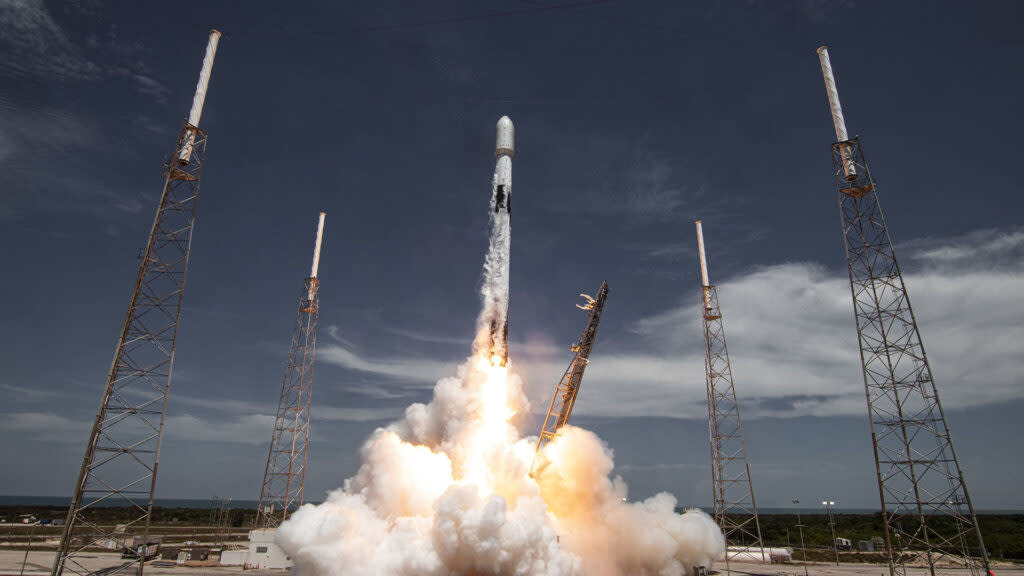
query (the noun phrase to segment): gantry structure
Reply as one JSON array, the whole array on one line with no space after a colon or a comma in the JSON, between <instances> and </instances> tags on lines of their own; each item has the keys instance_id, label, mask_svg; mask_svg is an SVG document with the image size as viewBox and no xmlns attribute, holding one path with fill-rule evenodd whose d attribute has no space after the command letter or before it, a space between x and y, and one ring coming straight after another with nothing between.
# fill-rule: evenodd
<instances>
[{"instance_id":1,"label":"gantry structure","mask_svg":"<svg viewBox=\"0 0 1024 576\"><path fill-rule=\"evenodd\" d=\"M256 529L272 529L277 527L304 502L304 480L307 460L311 399L317 335L319 292L318 270L325 213L320 213L317 230L311 274L304 281L293 331L261 491L255 524Z\"/></svg>"},{"instance_id":2,"label":"gantry structure","mask_svg":"<svg viewBox=\"0 0 1024 576\"><path fill-rule=\"evenodd\" d=\"M155 552L159 540L150 534L150 521L181 309L207 136L198 126L220 33L211 31L190 116L182 126L173 152L163 170L164 186L134 284L130 302L75 486L51 575L96 573L95 561L82 562L84 558L94 558L97 548L122 547L125 560L101 570L106 576L137 566L138 575L142 576L145 560ZM95 520L96 507L119 506L129 509L131 518L116 527Z\"/></svg>"},{"instance_id":3,"label":"gantry structure","mask_svg":"<svg viewBox=\"0 0 1024 576\"><path fill-rule=\"evenodd\" d=\"M715 520L724 534L727 546L745 546L750 552L759 552L763 561L770 561L765 554L739 409L728 352L723 320L715 285L709 284L701 221L697 221L696 226L701 273L701 313L705 346L705 357L708 425ZM728 549L725 556L727 571L730 571Z\"/></svg>"},{"instance_id":4,"label":"gantry structure","mask_svg":"<svg viewBox=\"0 0 1024 576\"><path fill-rule=\"evenodd\" d=\"M879 202L877 183L873 180L859 138L848 136L826 46L817 49L838 140L831 145L833 168L863 372L890 575L907 575L907 562L924 560L931 575L959 566L967 568L972 575L988 573L989 560L954 447L882 209Z\"/></svg>"},{"instance_id":5,"label":"gantry structure","mask_svg":"<svg viewBox=\"0 0 1024 576\"><path fill-rule=\"evenodd\" d=\"M210 526L213 530L213 534L212 541L215 547L223 546L230 539L231 525L231 498L219 498L215 496L211 502Z\"/></svg>"},{"instance_id":6,"label":"gantry structure","mask_svg":"<svg viewBox=\"0 0 1024 576\"><path fill-rule=\"evenodd\" d=\"M579 295L585 299L585 303L576 307L590 312L587 324L578 342L569 348L576 353L557 386L539 436L530 474L532 475L537 464L537 459L543 449L569 421L580 387L585 369L589 363L589 357L595 341L598 327L608 293L608 283L603 282L595 298L584 294Z\"/></svg>"}]
</instances>

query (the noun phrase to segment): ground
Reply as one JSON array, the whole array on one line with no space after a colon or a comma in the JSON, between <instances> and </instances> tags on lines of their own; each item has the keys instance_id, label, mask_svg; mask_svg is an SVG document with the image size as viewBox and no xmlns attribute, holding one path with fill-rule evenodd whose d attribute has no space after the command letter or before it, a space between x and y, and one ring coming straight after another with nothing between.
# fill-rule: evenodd
<instances>
[{"instance_id":1,"label":"ground","mask_svg":"<svg viewBox=\"0 0 1024 576\"><path fill-rule=\"evenodd\" d=\"M269 571L243 570L239 567L222 567L218 566L192 567L177 566L163 567L146 565L145 574L149 576L171 575L176 576L209 576L245 574L249 576L271 575L284 576L288 571ZM886 576L888 570L882 565L861 563L836 565L823 563L808 563L807 568L808 576ZM803 576L803 566L799 564L782 564L767 566L751 563L733 562L729 564L733 572L743 575L788 576ZM24 576L41 576L49 574L55 553L51 551L30 551L24 570ZM20 575L25 554L23 550L0 550L0 576ZM1024 576L1024 565L994 564L995 576ZM96 569L113 565L120 561L120 554L97 553L94 560ZM924 576L928 573L922 569L908 569L908 576ZM943 575L955 576L968 573L962 570L944 570ZM716 566L720 573L725 574L725 566Z\"/></svg>"}]
</instances>

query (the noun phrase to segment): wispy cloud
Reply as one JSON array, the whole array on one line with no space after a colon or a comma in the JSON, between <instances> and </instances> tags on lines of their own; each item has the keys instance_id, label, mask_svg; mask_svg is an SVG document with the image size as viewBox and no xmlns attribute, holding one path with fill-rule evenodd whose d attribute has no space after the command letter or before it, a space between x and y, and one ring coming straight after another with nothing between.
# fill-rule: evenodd
<instances>
[{"instance_id":1,"label":"wispy cloud","mask_svg":"<svg viewBox=\"0 0 1024 576\"><path fill-rule=\"evenodd\" d=\"M859 354L846 270L832 271L813 263L789 263L761 268L718 284L736 386L744 418L861 414L865 410ZM938 242L909 243L902 252L915 264L903 272L940 393L947 409L981 406L1024 397L1020 374L1024 374L1024 358L1018 352L1024 333L1024 236L1012 230L979 232ZM634 338L619 339L621 343L643 351L635 353L594 351L574 413L599 416L657 416L700 419L706 416L702 331L696 307L688 302L634 322L631 328ZM522 365L534 405L547 405L552 391L552 374L560 374L568 359L554 351L549 357L539 356ZM953 265L969 259L970 267Z\"/></svg>"},{"instance_id":2,"label":"wispy cloud","mask_svg":"<svg viewBox=\"0 0 1024 576\"><path fill-rule=\"evenodd\" d=\"M578 213L611 214L642 220L663 220L675 217L700 191L691 189L681 184L684 180L678 173L678 166L643 146L631 146L632 156L625 166L606 166L580 183L581 188L558 196L567 199L566 203L549 205L558 210ZM619 156L618 146L625 148L624 144L618 143L615 150L605 150L608 155Z\"/></svg>"},{"instance_id":3,"label":"wispy cloud","mask_svg":"<svg viewBox=\"0 0 1024 576\"><path fill-rule=\"evenodd\" d=\"M1003 266L1012 266L1024 260L1024 229L983 229L955 238L928 238L912 240L896 248L901 252L905 251L916 265L947 268L954 267L962 271L991 268L996 265Z\"/></svg>"},{"instance_id":4,"label":"wispy cloud","mask_svg":"<svg viewBox=\"0 0 1024 576\"><path fill-rule=\"evenodd\" d=\"M141 94L151 97L160 104L166 103L170 90L164 84L149 76L141 74L135 74L133 78L136 84L136 90Z\"/></svg>"},{"instance_id":5,"label":"wispy cloud","mask_svg":"<svg viewBox=\"0 0 1024 576\"><path fill-rule=\"evenodd\" d=\"M440 344L447 344L465 346L467 350L473 339L440 334L436 334L393 327L385 327L386 330L392 333L415 341Z\"/></svg>"},{"instance_id":6,"label":"wispy cloud","mask_svg":"<svg viewBox=\"0 0 1024 576\"><path fill-rule=\"evenodd\" d=\"M168 436L188 440L201 441L205 443L212 442L223 442L256 445L268 443L275 419L272 415L258 414L248 415L230 419L208 419L188 414L167 417L165 431Z\"/></svg>"},{"instance_id":7,"label":"wispy cloud","mask_svg":"<svg viewBox=\"0 0 1024 576\"><path fill-rule=\"evenodd\" d=\"M453 374L457 363L429 359L405 357L366 357L341 344L329 344L318 348L317 353L318 359L346 369L387 377L393 380L431 385L442 377Z\"/></svg>"},{"instance_id":8,"label":"wispy cloud","mask_svg":"<svg viewBox=\"0 0 1024 576\"><path fill-rule=\"evenodd\" d=\"M97 132L92 125L69 113L56 109L18 106L8 100L0 98L0 162L23 156L53 153L67 153L93 142Z\"/></svg>"},{"instance_id":9,"label":"wispy cloud","mask_svg":"<svg viewBox=\"0 0 1024 576\"><path fill-rule=\"evenodd\" d=\"M8 53L0 61L0 70L12 76L53 76L64 79L83 79L96 77L100 71L98 66L86 58L54 20L42 0L4 0L0 5L0 42L8 47Z\"/></svg>"},{"instance_id":10,"label":"wispy cloud","mask_svg":"<svg viewBox=\"0 0 1024 576\"><path fill-rule=\"evenodd\" d=\"M51 389L42 389L31 387L24 387L4 383L0 383L0 389L15 395L22 401L39 401L65 395L64 392Z\"/></svg>"},{"instance_id":11,"label":"wispy cloud","mask_svg":"<svg viewBox=\"0 0 1024 576\"><path fill-rule=\"evenodd\" d=\"M62 415L50 412L39 412L31 411L0 414L0 430L29 433L35 438L39 440L54 442L72 442L79 443L89 432L91 423L85 420L79 421L70 419Z\"/></svg>"},{"instance_id":12,"label":"wispy cloud","mask_svg":"<svg viewBox=\"0 0 1024 576\"><path fill-rule=\"evenodd\" d=\"M175 395L171 400L172 406L182 404L190 408L191 418L202 418L201 414L196 416L197 411L213 411L222 419L226 416L233 421L255 417L270 418L271 422L266 431L271 429L277 407L276 403L268 401L260 403L232 398L216 398ZM369 421L387 419L400 415L404 407L341 407L328 405L315 401L311 407L313 420L340 421ZM403 395L395 395L390 397L398 398Z\"/></svg>"},{"instance_id":13,"label":"wispy cloud","mask_svg":"<svg viewBox=\"0 0 1024 576\"><path fill-rule=\"evenodd\" d=\"M314 422L319 420L330 421L353 421L357 422L386 421L397 420L404 412L405 406L379 407L339 407L315 405L311 409L311 417Z\"/></svg>"}]
</instances>

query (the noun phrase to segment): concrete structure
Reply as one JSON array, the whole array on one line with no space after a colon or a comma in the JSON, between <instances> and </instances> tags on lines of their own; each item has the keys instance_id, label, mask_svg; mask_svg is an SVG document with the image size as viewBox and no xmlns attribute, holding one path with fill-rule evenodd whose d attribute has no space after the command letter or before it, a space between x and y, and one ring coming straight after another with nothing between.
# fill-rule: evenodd
<instances>
[{"instance_id":1,"label":"concrete structure","mask_svg":"<svg viewBox=\"0 0 1024 576\"><path fill-rule=\"evenodd\" d=\"M792 561L792 548L769 547L749 546L728 546L728 559L730 563L737 561L741 562L756 563L788 563Z\"/></svg>"},{"instance_id":2,"label":"concrete structure","mask_svg":"<svg viewBox=\"0 0 1024 576\"><path fill-rule=\"evenodd\" d=\"M245 568L262 570L281 569L286 569L292 566L290 559L279 546L275 544L276 529L260 529L249 532L249 545L244 564Z\"/></svg>"},{"instance_id":3,"label":"concrete structure","mask_svg":"<svg viewBox=\"0 0 1024 576\"><path fill-rule=\"evenodd\" d=\"M248 548L242 549L223 550L221 553L219 563L222 566L244 566L246 563L248 555Z\"/></svg>"}]
</instances>

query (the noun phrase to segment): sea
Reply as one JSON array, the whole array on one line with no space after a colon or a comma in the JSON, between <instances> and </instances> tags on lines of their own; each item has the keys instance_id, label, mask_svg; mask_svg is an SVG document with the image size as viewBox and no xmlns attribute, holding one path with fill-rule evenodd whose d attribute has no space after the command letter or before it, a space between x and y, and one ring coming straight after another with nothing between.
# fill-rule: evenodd
<instances>
[{"instance_id":1,"label":"sea","mask_svg":"<svg viewBox=\"0 0 1024 576\"><path fill-rule=\"evenodd\" d=\"M0 506L42 506L67 507L70 503L70 496L44 496L0 495ZM154 506L166 508L211 509L218 508L220 504L219 499L189 499L155 498ZM758 507L759 514L825 514L825 507L809 505L802 507ZM869 507L849 507L833 506L833 514L871 514L877 512L879 508ZM258 500L232 499L229 507L238 510L255 510L258 506ZM1024 514L1024 507L1017 508L991 509L977 509L978 514ZM685 506L678 508L680 512L687 508L699 508L709 513L713 510L713 506ZM100 504L100 506L119 506L124 504L112 500L108 503ZM317 505L321 501L307 501L306 503Z\"/></svg>"},{"instance_id":2,"label":"sea","mask_svg":"<svg viewBox=\"0 0 1024 576\"><path fill-rule=\"evenodd\" d=\"M70 505L71 496L35 496L13 495L0 495L0 506L41 506L66 507ZM220 499L192 499L154 498L154 507L200 509L213 509L220 507ZM259 500L236 500L232 499L230 505L232 509L257 509ZM123 506L125 502L112 499L110 501L96 505L110 507ZM318 505L320 502L311 502Z\"/></svg>"}]
</instances>

